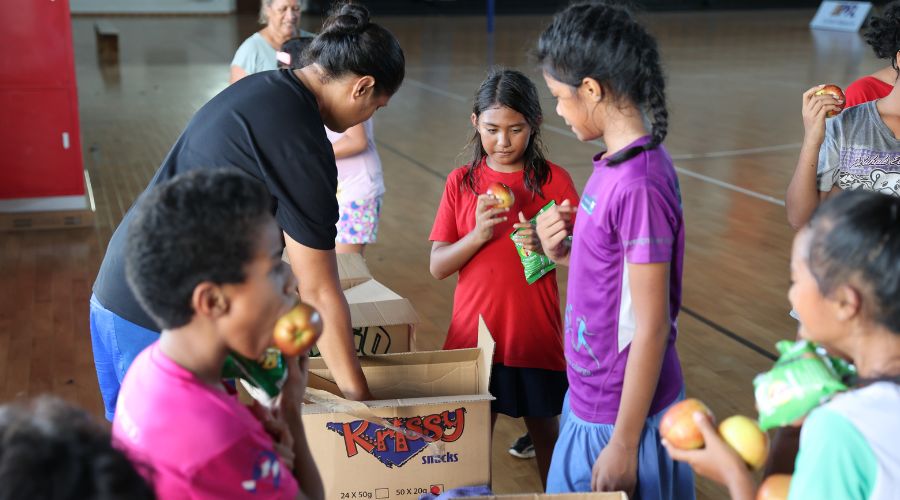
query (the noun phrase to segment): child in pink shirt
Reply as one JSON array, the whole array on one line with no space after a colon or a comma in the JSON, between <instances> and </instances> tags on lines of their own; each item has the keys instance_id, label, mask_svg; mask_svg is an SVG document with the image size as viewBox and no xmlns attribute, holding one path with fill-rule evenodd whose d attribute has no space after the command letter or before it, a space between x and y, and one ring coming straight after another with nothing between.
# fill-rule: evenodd
<instances>
[{"instance_id":1,"label":"child in pink shirt","mask_svg":"<svg viewBox=\"0 0 900 500\"><path fill-rule=\"evenodd\" d=\"M113 440L133 461L148 466L158 498L239 498L270 499L322 498L322 484L308 448L300 416L300 406L305 390L305 359L287 358L289 376L274 414L263 411L253 413L224 388L220 379L226 356L232 352L257 360L271 344L275 321L296 301L296 281L281 259L283 240L272 214L271 199L262 184L233 168L192 171L162 184L137 204L138 213L130 226L126 258L127 279L143 307L163 329L159 339L137 357L124 378L113 423Z\"/></svg>"}]
</instances>

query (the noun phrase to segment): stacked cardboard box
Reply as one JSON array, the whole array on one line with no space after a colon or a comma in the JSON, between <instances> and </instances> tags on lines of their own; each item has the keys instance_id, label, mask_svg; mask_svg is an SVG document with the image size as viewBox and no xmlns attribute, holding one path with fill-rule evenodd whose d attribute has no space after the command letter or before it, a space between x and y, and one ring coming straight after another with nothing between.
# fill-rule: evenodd
<instances>
[{"instance_id":1,"label":"stacked cardboard box","mask_svg":"<svg viewBox=\"0 0 900 500\"><path fill-rule=\"evenodd\" d=\"M418 317L410 302L373 278L362 256L355 254L337 254L337 265L340 283L349 305L352 326L358 355L366 355L407 352L415 350L415 334ZM318 357L318 352L314 350L311 354ZM285 252L283 259L288 260Z\"/></svg>"}]
</instances>

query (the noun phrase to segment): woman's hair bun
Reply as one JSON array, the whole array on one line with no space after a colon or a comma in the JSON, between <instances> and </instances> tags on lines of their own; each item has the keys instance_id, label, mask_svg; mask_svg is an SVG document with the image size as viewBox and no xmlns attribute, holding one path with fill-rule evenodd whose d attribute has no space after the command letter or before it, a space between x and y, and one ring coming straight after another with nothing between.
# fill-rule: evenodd
<instances>
[{"instance_id":1,"label":"woman's hair bun","mask_svg":"<svg viewBox=\"0 0 900 500\"><path fill-rule=\"evenodd\" d=\"M330 16L325 22L323 26L323 33L328 32L345 35L352 35L359 34L365 31L370 24L370 20L369 11L363 6L358 4L344 3L335 8Z\"/></svg>"}]
</instances>

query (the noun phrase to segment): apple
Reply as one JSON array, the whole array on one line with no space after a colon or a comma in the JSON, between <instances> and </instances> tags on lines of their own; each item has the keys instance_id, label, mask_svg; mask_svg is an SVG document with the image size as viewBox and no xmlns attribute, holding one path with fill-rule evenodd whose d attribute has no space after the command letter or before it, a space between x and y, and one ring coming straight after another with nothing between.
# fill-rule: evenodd
<instances>
[{"instance_id":1,"label":"apple","mask_svg":"<svg viewBox=\"0 0 900 500\"><path fill-rule=\"evenodd\" d=\"M756 421L742 415L735 415L724 420L719 424L718 431L722 437L741 457L753 470L759 470L764 464L767 457L769 444L767 435L761 431Z\"/></svg>"},{"instance_id":2,"label":"apple","mask_svg":"<svg viewBox=\"0 0 900 500\"><path fill-rule=\"evenodd\" d=\"M760 486L757 492L756 500L787 500L789 495L790 483L793 476L786 474L774 474L767 477Z\"/></svg>"},{"instance_id":3,"label":"apple","mask_svg":"<svg viewBox=\"0 0 900 500\"><path fill-rule=\"evenodd\" d=\"M301 302L294 307L277 321L274 330L274 341L279 350L287 356L296 356L307 352L315 345L323 330L323 324L322 319L318 311L310 305Z\"/></svg>"},{"instance_id":4,"label":"apple","mask_svg":"<svg viewBox=\"0 0 900 500\"><path fill-rule=\"evenodd\" d=\"M659 427L660 434L677 449L696 449L704 446L704 439L692 416L698 412L706 414L712 420L714 416L708 407L698 399L689 398L675 404L664 414Z\"/></svg>"},{"instance_id":5,"label":"apple","mask_svg":"<svg viewBox=\"0 0 900 500\"><path fill-rule=\"evenodd\" d=\"M845 94L839 86L832 84L828 84L821 89L817 91L814 95L822 95L829 94L833 96L838 100L845 101ZM839 104L841 109L837 111L830 111L826 113L826 117L829 118L835 116L840 113L844 106L844 102Z\"/></svg>"},{"instance_id":6,"label":"apple","mask_svg":"<svg viewBox=\"0 0 900 500\"><path fill-rule=\"evenodd\" d=\"M511 208L515 200L514 194L510 187L505 184L498 182L494 182L489 185L486 192L487 195L492 195L500 201L494 206L497 208Z\"/></svg>"}]
</instances>

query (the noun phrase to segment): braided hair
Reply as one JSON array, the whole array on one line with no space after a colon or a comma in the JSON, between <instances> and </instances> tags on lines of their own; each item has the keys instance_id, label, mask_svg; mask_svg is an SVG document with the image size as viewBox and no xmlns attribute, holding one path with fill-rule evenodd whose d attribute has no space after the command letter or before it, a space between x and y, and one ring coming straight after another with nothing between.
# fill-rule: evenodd
<instances>
[{"instance_id":1,"label":"braided hair","mask_svg":"<svg viewBox=\"0 0 900 500\"><path fill-rule=\"evenodd\" d=\"M645 111L651 123L651 140L644 145L631 147L618 152L609 158L608 165L614 165L627 161L642 152L658 147L666 137L668 126L668 112L666 107L665 82L656 41L625 7L602 3L580 3L571 6L555 16L553 21L540 37L535 55L543 70L556 80L574 87L580 86L584 78L592 78L601 84L606 92L619 99L626 98Z\"/></svg>"}]
</instances>

